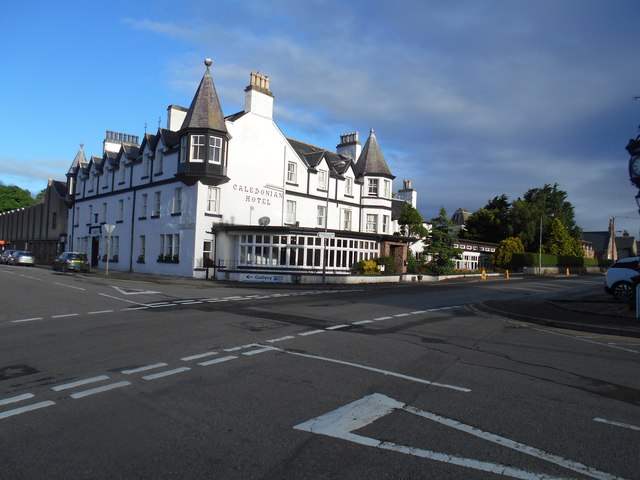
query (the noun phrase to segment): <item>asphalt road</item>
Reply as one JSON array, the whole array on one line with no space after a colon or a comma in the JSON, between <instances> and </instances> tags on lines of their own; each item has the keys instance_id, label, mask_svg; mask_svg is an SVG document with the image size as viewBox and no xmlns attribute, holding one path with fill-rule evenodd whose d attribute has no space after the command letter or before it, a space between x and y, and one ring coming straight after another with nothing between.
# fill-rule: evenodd
<instances>
[{"instance_id":1,"label":"asphalt road","mask_svg":"<svg viewBox=\"0 0 640 480\"><path fill-rule=\"evenodd\" d=\"M601 287L602 277L578 277L376 287L366 286L323 288L222 286L197 281L174 284L134 281L85 275L60 275L44 269L0 266L0 478L5 479L250 479L343 479L640 478L640 377L639 370L640 340L560 331L475 313L469 306L483 300L581 295Z\"/></svg>"}]
</instances>

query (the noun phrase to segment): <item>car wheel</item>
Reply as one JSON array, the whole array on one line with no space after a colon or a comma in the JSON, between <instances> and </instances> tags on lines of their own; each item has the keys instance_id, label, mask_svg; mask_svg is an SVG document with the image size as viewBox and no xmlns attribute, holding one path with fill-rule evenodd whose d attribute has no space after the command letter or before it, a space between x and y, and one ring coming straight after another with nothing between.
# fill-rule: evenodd
<instances>
[{"instance_id":1,"label":"car wheel","mask_svg":"<svg viewBox=\"0 0 640 480\"><path fill-rule=\"evenodd\" d=\"M628 302L632 301L634 297L634 289L631 283L625 282L619 282L613 286L612 291L613 296L618 300Z\"/></svg>"}]
</instances>

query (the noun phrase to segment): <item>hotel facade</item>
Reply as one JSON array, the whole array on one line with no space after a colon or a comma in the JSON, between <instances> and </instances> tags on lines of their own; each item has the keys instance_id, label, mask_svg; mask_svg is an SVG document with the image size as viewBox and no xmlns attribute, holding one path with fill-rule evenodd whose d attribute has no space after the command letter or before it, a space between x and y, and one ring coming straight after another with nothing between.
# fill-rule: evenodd
<instances>
[{"instance_id":1,"label":"hotel facade","mask_svg":"<svg viewBox=\"0 0 640 480\"><path fill-rule=\"evenodd\" d=\"M348 275L356 262L389 255L394 261L395 273L404 273L408 239L398 236L397 218L406 201L415 205L416 191L406 186L392 199L393 178L372 128L363 147L356 132L340 135L335 152L286 137L273 120L274 99L268 77L254 72L245 91L244 111L224 117L210 72L211 61L206 59L204 75L189 107L168 106L167 127L141 137L107 130L102 155L87 158L81 146L67 174L68 249L86 253L94 267L104 268L109 261L109 269L183 276L210 276L223 280L299 281L301 275Z\"/></svg>"}]
</instances>

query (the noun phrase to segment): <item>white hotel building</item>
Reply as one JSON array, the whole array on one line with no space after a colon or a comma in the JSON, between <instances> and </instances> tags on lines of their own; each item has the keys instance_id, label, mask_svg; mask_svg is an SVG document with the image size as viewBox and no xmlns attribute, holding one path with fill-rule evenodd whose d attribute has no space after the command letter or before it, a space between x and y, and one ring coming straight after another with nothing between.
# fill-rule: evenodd
<instances>
[{"instance_id":1,"label":"white hotel building","mask_svg":"<svg viewBox=\"0 0 640 480\"><path fill-rule=\"evenodd\" d=\"M102 156L87 159L81 146L67 174L67 201L70 206L68 226L68 249L87 253L93 266L104 268L109 259L109 269L183 276L212 276L227 280L275 279L279 281L298 281L301 274L348 274L356 261L387 255L394 258L397 273L403 272L408 240L397 235L396 217L405 202L392 198L393 178L372 129L363 148L356 133L341 135L336 153L286 137L273 120L273 98L268 77L252 72L245 93L245 111L224 117L210 73L211 60L205 60L206 70L189 108L168 106L167 128L145 136L140 144L136 136L107 131ZM397 194L415 203L415 190ZM104 226L115 225L109 238Z\"/></svg>"}]
</instances>

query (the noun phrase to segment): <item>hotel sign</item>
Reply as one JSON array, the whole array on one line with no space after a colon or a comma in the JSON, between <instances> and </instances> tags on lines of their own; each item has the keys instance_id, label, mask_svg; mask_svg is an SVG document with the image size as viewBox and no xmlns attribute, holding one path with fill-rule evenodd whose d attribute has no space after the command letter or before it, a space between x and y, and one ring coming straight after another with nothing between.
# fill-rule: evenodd
<instances>
[{"instance_id":1,"label":"hotel sign","mask_svg":"<svg viewBox=\"0 0 640 480\"><path fill-rule=\"evenodd\" d=\"M233 184L233 190L239 192L245 193L245 203L255 204L272 205L271 200L283 199L283 192L264 187L257 187L238 184Z\"/></svg>"}]
</instances>

